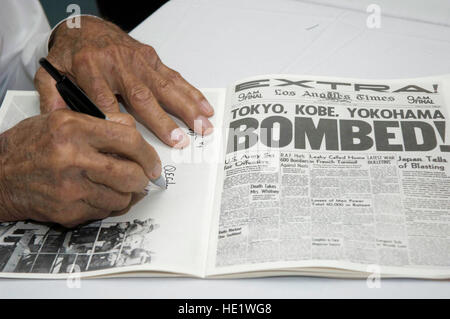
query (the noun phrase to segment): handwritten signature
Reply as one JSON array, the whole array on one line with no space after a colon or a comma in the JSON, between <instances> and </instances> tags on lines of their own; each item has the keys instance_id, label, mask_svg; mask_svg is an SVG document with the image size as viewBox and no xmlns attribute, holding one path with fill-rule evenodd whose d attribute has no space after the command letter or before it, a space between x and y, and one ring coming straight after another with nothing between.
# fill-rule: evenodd
<instances>
[{"instance_id":1,"label":"handwritten signature","mask_svg":"<svg viewBox=\"0 0 450 319\"><path fill-rule=\"evenodd\" d=\"M170 185L174 185L176 184L175 180L175 176L176 166L172 165L167 165L163 167L163 170L166 181L167 189L169 186Z\"/></svg>"}]
</instances>

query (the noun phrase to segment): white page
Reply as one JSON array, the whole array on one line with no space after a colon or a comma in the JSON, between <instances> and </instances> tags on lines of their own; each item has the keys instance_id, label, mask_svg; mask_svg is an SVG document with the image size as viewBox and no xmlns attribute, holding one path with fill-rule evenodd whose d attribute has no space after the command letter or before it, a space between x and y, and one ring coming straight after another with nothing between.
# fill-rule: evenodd
<instances>
[{"instance_id":1,"label":"white page","mask_svg":"<svg viewBox=\"0 0 450 319\"><path fill-rule=\"evenodd\" d=\"M213 194L213 185L217 167L217 139L192 135L190 146L182 150L172 149L161 142L150 132L138 123L138 128L146 140L155 147L161 159L165 171L170 174L175 166L174 176L166 176L169 184L165 191L152 187L149 195L142 200L125 215L104 220L102 224L94 223L84 229L80 237L89 242L82 247L68 244L77 234L65 235L65 247L61 248L66 254L40 255L32 261L33 268L23 262L24 256L16 256L17 262L10 262L8 266L11 271L19 271L17 263L28 273L0 273L0 277L24 277L53 278L66 277L64 270L70 265L79 264L81 271L89 270L82 275L105 275L116 272L145 271L159 272L166 275L175 273L196 276L203 276L207 250ZM36 92L9 91L0 110L0 133L26 118L39 114L39 100ZM50 237L48 227L29 223L21 223L10 226L0 224L0 250L8 248L5 238L14 238L14 230L33 232L33 239L24 239L27 243L32 242L44 250L48 249L38 240L47 234L46 240L59 238L52 232ZM218 112L211 120L215 126L220 127L222 122L222 115L225 89L204 89L204 94ZM107 235L113 233L119 228L126 228L126 240L115 240L113 245ZM108 269L108 265L115 264L123 266ZM82 252L78 254L72 253L75 247ZM186 126L178 122L182 128Z\"/></svg>"}]
</instances>

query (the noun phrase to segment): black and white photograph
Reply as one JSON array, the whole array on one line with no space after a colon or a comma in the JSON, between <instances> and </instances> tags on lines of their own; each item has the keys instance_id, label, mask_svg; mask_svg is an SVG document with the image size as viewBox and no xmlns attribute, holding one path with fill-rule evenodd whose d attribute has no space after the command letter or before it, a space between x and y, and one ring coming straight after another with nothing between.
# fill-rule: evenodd
<instances>
[{"instance_id":1,"label":"black and white photograph","mask_svg":"<svg viewBox=\"0 0 450 319\"><path fill-rule=\"evenodd\" d=\"M72 230L65 229L61 227L51 227L41 224L30 222L4 223L0 225L0 272L57 274L101 270L119 267L141 265L149 265L155 256L155 252L151 250L151 233L159 227L151 218L142 221L136 219L131 222L113 222L99 221L84 225Z\"/></svg>"}]
</instances>

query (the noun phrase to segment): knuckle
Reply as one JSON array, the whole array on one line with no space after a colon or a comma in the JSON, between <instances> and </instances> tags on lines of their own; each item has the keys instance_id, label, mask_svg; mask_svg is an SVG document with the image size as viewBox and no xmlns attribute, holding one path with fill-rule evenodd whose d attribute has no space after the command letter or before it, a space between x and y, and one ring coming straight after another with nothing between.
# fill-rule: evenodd
<instances>
[{"instance_id":1,"label":"knuckle","mask_svg":"<svg viewBox=\"0 0 450 319\"><path fill-rule=\"evenodd\" d=\"M204 100L205 100L205 98L201 92L195 89L194 88L191 92L192 97L197 101L200 102Z\"/></svg>"},{"instance_id":2,"label":"knuckle","mask_svg":"<svg viewBox=\"0 0 450 319\"><path fill-rule=\"evenodd\" d=\"M152 46L148 45L144 45L143 47L142 45L142 50L149 55L157 55L156 51Z\"/></svg>"},{"instance_id":3,"label":"knuckle","mask_svg":"<svg viewBox=\"0 0 450 319\"><path fill-rule=\"evenodd\" d=\"M77 118L74 113L68 110L59 110L49 113L47 118L49 131L52 133L56 133L60 134L65 133L71 133L67 131L73 129L76 127Z\"/></svg>"},{"instance_id":4,"label":"knuckle","mask_svg":"<svg viewBox=\"0 0 450 319\"><path fill-rule=\"evenodd\" d=\"M104 171L107 172L115 172L117 169L114 161L113 160L108 158L105 163L104 167Z\"/></svg>"},{"instance_id":5,"label":"knuckle","mask_svg":"<svg viewBox=\"0 0 450 319\"><path fill-rule=\"evenodd\" d=\"M141 55L151 63L153 63L159 58L156 51L152 46L146 45L140 45L136 51L136 53L140 54Z\"/></svg>"},{"instance_id":6,"label":"knuckle","mask_svg":"<svg viewBox=\"0 0 450 319\"><path fill-rule=\"evenodd\" d=\"M76 151L74 147L70 144L65 144L57 142L52 144L52 146L49 160L53 169L54 175L57 175L69 168L74 167L75 165L74 157L76 156ZM63 177L59 177L64 180ZM62 188L61 191L65 191ZM69 194L71 192L65 192Z\"/></svg>"},{"instance_id":7,"label":"knuckle","mask_svg":"<svg viewBox=\"0 0 450 319\"><path fill-rule=\"evenodd\" d=\"M123 115L124 121L129 125L134 127L136 126L136 122L135 118L131 115L126 113L122 113Z\"/></svg>"},{"instance_id":8,"label":"knuckle","mask_svg":"<svg viewBox=\"0 0 450 319\"><path fill-rule=\"evenodd\" d=\"M139 103L147 101L151 98L151 94L149 90L145 85L141 84L137 84L132 87L129 91L129 98L132 102Z\"/></svg>"},{"instance_id":9,"label":"knuckle","mask_svg":"<svg viewBox=\"0 0 450 319\"><path fill-rule=\"evenodd\" d=\"M114 96L113 96L107 92L103 91L98 91L95 97L95 102L108 110L112 110L116 104L116 100Z\"/></svg>"},{"instance_id":10,"label":"knuckle","mask_svg":"<svg viewBox=\"0 0 450 319\"><path fill-rule=\"evenodd\" d=\"M162 65L162 63L156 51L152 46L144 45L145 46L141 46L140 50L148 62L154 69L158 71L158 70Z\"/></svg>"},{"instance_id":11,"label":"knuckle","mask_svg":"<svg viewBox=\"0 0 450 319\"><path fill-rule=\"evenodd\" d=\"M51 176L52 182L49 186L50 190L51 190L49 195L53 198L54 202L63 207L72 205L75 202L83 198L86 194L87 189L83 185L84 180L81 175L83 171L83 163L73 158L76 157L75 151L71 152L67 152L67 148L65 149L61 148L61 149L51 154L47 160L46 166L49 166L47 173ZM68 155L65 154L66 151Z\"/></svg>"},{"instance_id":12,"label":"knuckle","mask_svg":"<svg viewBox=\"0 0 450 319\"><path fill-rule=\"evenodd\" d=\"M162 78L158 80L157 85L161 90L169 90L173 88L174 84L174 80L170 78Z\"/></svg>"},{"instance_id":13,"label":"knuckle","mask_svg":"<svg viewBox=\"0 0 450 319\"><path fill-rule=\"evenodd\" d=\"M172 70L168 75L171 80L176 81L183 79L180 73L174 70Z\"/></svg>"}]
</instances>

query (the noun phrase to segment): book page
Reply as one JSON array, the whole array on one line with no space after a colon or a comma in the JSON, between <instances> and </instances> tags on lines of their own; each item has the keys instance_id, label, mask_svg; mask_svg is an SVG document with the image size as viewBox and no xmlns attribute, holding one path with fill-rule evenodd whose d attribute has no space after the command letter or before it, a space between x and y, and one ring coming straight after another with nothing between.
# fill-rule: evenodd
<instances>
[{"instance_id":1,"label":"book page","mask_svg":"<svg viewBox=\"0 0 450 319\"><path fill-rule=\"evenodd\" d=\"M398 80L367 80L285 75L264 75L239 81L229 88L225 109L225 120L229 129L224 166L217 181L216 208L211 232L207 274L212 277L228 275L245 276L253 272L275 274L322 271L330 275L336 269L370 273L375 269L383 276L450 278L450 141L449 126L450 80L448 76Z\"/></svg>"},{"instance_id":2,"label":"book page","mask_svg":"<svg viewBox=\"0 0 450 319\"><path fill-rule=\"evenodd\" d=\"M101 276L121 273L146 272L150 275L176 275L203 276L209 232L214 179L216 177L218 145L214 139L200 136L190 131L191 145L183 150L176 150L168 147L138 123L138 128L144 137L157 150L163 165L163 173L168 184L167 191L152 186L149 194L135 206L126 215L94 222L69 230L57 226L30 222L4 223L0 224L0 277L33 278L64 278L75 273L81 276ZM39 114L39 99L36 92L9 91L0 110L0 132L7 130L23 119ZM225 96L225 89L206 89L202 91L216 110L222 110ZM221 112L217 112L211 120L215 126L222 122ZM182 128L186 126L177 121Z\"/></svg>"}]
</instances>

